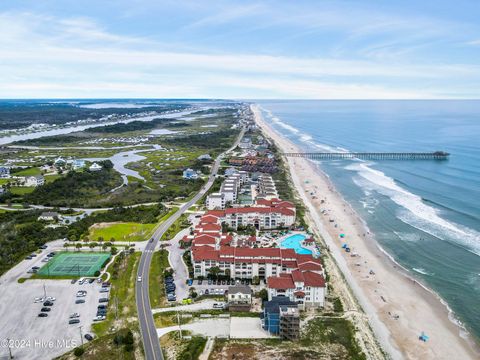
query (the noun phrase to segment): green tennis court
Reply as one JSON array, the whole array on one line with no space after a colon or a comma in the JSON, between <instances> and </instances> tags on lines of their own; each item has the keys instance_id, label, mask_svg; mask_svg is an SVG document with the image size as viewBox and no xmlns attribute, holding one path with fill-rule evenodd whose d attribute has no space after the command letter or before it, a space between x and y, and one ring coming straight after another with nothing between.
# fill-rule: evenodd
<instances>
[{"instance_id":1,"label":"green tennis court","mask_svg":"<svg viewBox=\"0 0 480 360\"><path fill-rule=\"evenodd\" d=\"M110 257L110 253L85 253L63 252L57 254L45 265L38 272L39 275L55 276L94 276L95 272L100 270L102 266Z\"/></svg>"}]
</instances>

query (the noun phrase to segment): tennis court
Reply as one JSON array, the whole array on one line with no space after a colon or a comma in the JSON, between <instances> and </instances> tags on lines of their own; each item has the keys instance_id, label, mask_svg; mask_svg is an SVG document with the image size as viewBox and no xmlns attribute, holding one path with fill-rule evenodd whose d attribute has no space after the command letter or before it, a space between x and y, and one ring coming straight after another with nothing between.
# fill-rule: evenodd
<instances>
[{"instance_id":1,"label":"tennis court","mask_svg":"<svg viewBox=\"0 0 480 360\"><path fill-rule=\"evenodd\" d=\"M102 266L110 257L110 253L95 253L63 252L57 254L44 266L39 270L38 274L50 276L94 276L95 272L100 270Z\"/></svg>"}]
</instances>

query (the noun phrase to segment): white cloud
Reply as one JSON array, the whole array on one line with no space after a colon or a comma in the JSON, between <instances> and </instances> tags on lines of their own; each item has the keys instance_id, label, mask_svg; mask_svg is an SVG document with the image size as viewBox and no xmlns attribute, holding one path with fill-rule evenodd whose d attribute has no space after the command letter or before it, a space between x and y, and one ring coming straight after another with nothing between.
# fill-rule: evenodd
<instances>
[{"instance_id":1,"label":"white cloud","mask_svg":"<svg viewBox=\"0 0 480 360\"><path fill-rule=\"evenodd\" d=\"M232 97L254 98L258 97L333 98L425 98L438 97L442 89L433 90L432 82L464 78L480 78L480 66L459 64L419 65L348 59L311 58L251 54L174 52L165 50L163 44L146 39L112 33L89 18L69 18L59 19L54 17L27 13L2 13L0 17L0 76L3 80L0 97L107 97L122 96L153 97ZM202 22L216 23L221 20L212 17ZM255 9L248 7L244 11L249 12ZM429 86L417 86L423 82ZM383 50L372 48L376 52Z\"/></svg>"}]
</instances>

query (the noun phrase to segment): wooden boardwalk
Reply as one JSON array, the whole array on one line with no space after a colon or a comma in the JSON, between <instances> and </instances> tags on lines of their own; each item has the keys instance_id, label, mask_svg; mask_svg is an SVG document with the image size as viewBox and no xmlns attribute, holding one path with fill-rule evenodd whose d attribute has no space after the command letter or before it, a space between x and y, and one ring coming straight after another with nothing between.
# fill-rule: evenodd
<instances>
[{"instance_id":1,"label":"wooden boardwalk","mask_svg":"<svg viewBox=\"0 0 480 360\"><path fill-rule=\"evenodd\" d=\"M438 151L434 152L352 152L339 153L329 152L299 153L283 153L284 156L291 157L300 157L317 160L333 160L352 159L375 160L447 160L450 154L442 151Z\"/></svg>"}]
</instances>

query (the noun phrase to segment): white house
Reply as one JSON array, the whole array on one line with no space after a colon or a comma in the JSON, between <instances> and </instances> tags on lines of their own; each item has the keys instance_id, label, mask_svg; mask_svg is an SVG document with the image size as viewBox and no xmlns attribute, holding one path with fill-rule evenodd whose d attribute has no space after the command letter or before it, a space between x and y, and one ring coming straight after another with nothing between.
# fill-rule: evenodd
<instances>
[{"instance_id":1,"label":"white house","mask_svg":"<svg viewBox=\"0 0 480 360\"><path fill-rule=\"evenodd\" d=\"M35 187L44 185L45 181L44 177L39 175L40 176L31 176L25 177L25 179L24 186L29 187Z\"/></svg>"},{"instance_id":2,"label":"white house","mask_svg":"<svg viewBox=\"0 0 480 360\"><path fill-rule=\"evenodd\" d=\"M58 213L56 212L43 212L38 218L38 220L48 221L52 221L59 218L60 217Z\"/></svg>"},{"instance_id":3,"label":"white house","mask_svg":"<svg viewBox=\"0 0 480 360\"><path fill-rule=\"evenodd\" d=\"M72 162L72 168L75 170L80 169L84 167L85 167L85 161L80 159L77 159Z\"/></svg>"},{"instance_id":4,"label":"white house","mask_svg":"<svg viewBox=\"0 0 480 360\"><path fill-rule=\"evenodd\" d=\"M192 169L189 168L183 171L183 178L189 180L193 180L198 179L198 173Z\"/></svg>"},{"instance_id":5,"label":"white house","mask_svg":"<svg viewBox=\"0 0 480 360\"><path fill-rule=\"evenodd\" d=\"M102 166L95 162L89 167L90 172L91 171L98 171L102 170Z\"/></svg>"},{"instance_id":6,"label":"white house","mask_svg":"<svg viewBox=\"0 0 480 360\"><path fill-rule=\"evenodd\" d=\"M208 161L212 160L212 157L208 154L204 154L200 155L197 159L201 161Z\"/></svg>"},{"instance_id":7,"label":"white house","mask_svg":"<svg viewBox=\"0 0 480 360\"><path fill-rule=\"evenodd\" d=\"M228 289L228 293L227 298L229 309L231 311L247 311L250 309L252 301L252 289L247 285L243 285L239 284L234 286L230 286Z\"/></svg>"},{"instance_id":8,"label":"white house","mask_svg":"<svg viewBox=\"0 0 480 360\"><path fill-rule=\"evenodd\" d=\"M322 274L315 271L303 271L298 269L293 271L290 273L282 273L277 276L272 276L267 279L268 295L269 300L276 296L283 296L287 297L292 301L298 303L300 308L320 307L324 307L326 292L326 285L325 280Z\"/></svg>"},{"instance_id":9,"label":"white house","mask_svg":"<svg viewBox=\"0 0 480 360\"><path fill-rule=\"evenodd\" d=\"M61 167L66 165L66 160L60 157L59 157L54 161L54 165L57 167Z\"/></svg>"},{"instance_id":10,"label":"white house","mask_svg":"<svg viewBox=\"0 0 480 360\"><path fill-rule=\"evenodd\" d=\"M208 194L206 201L206 206L208 210L220 209L224 209L225 207L225 195L221 193L213 193L209 195Z\"/></svg>"}]
</instances>

